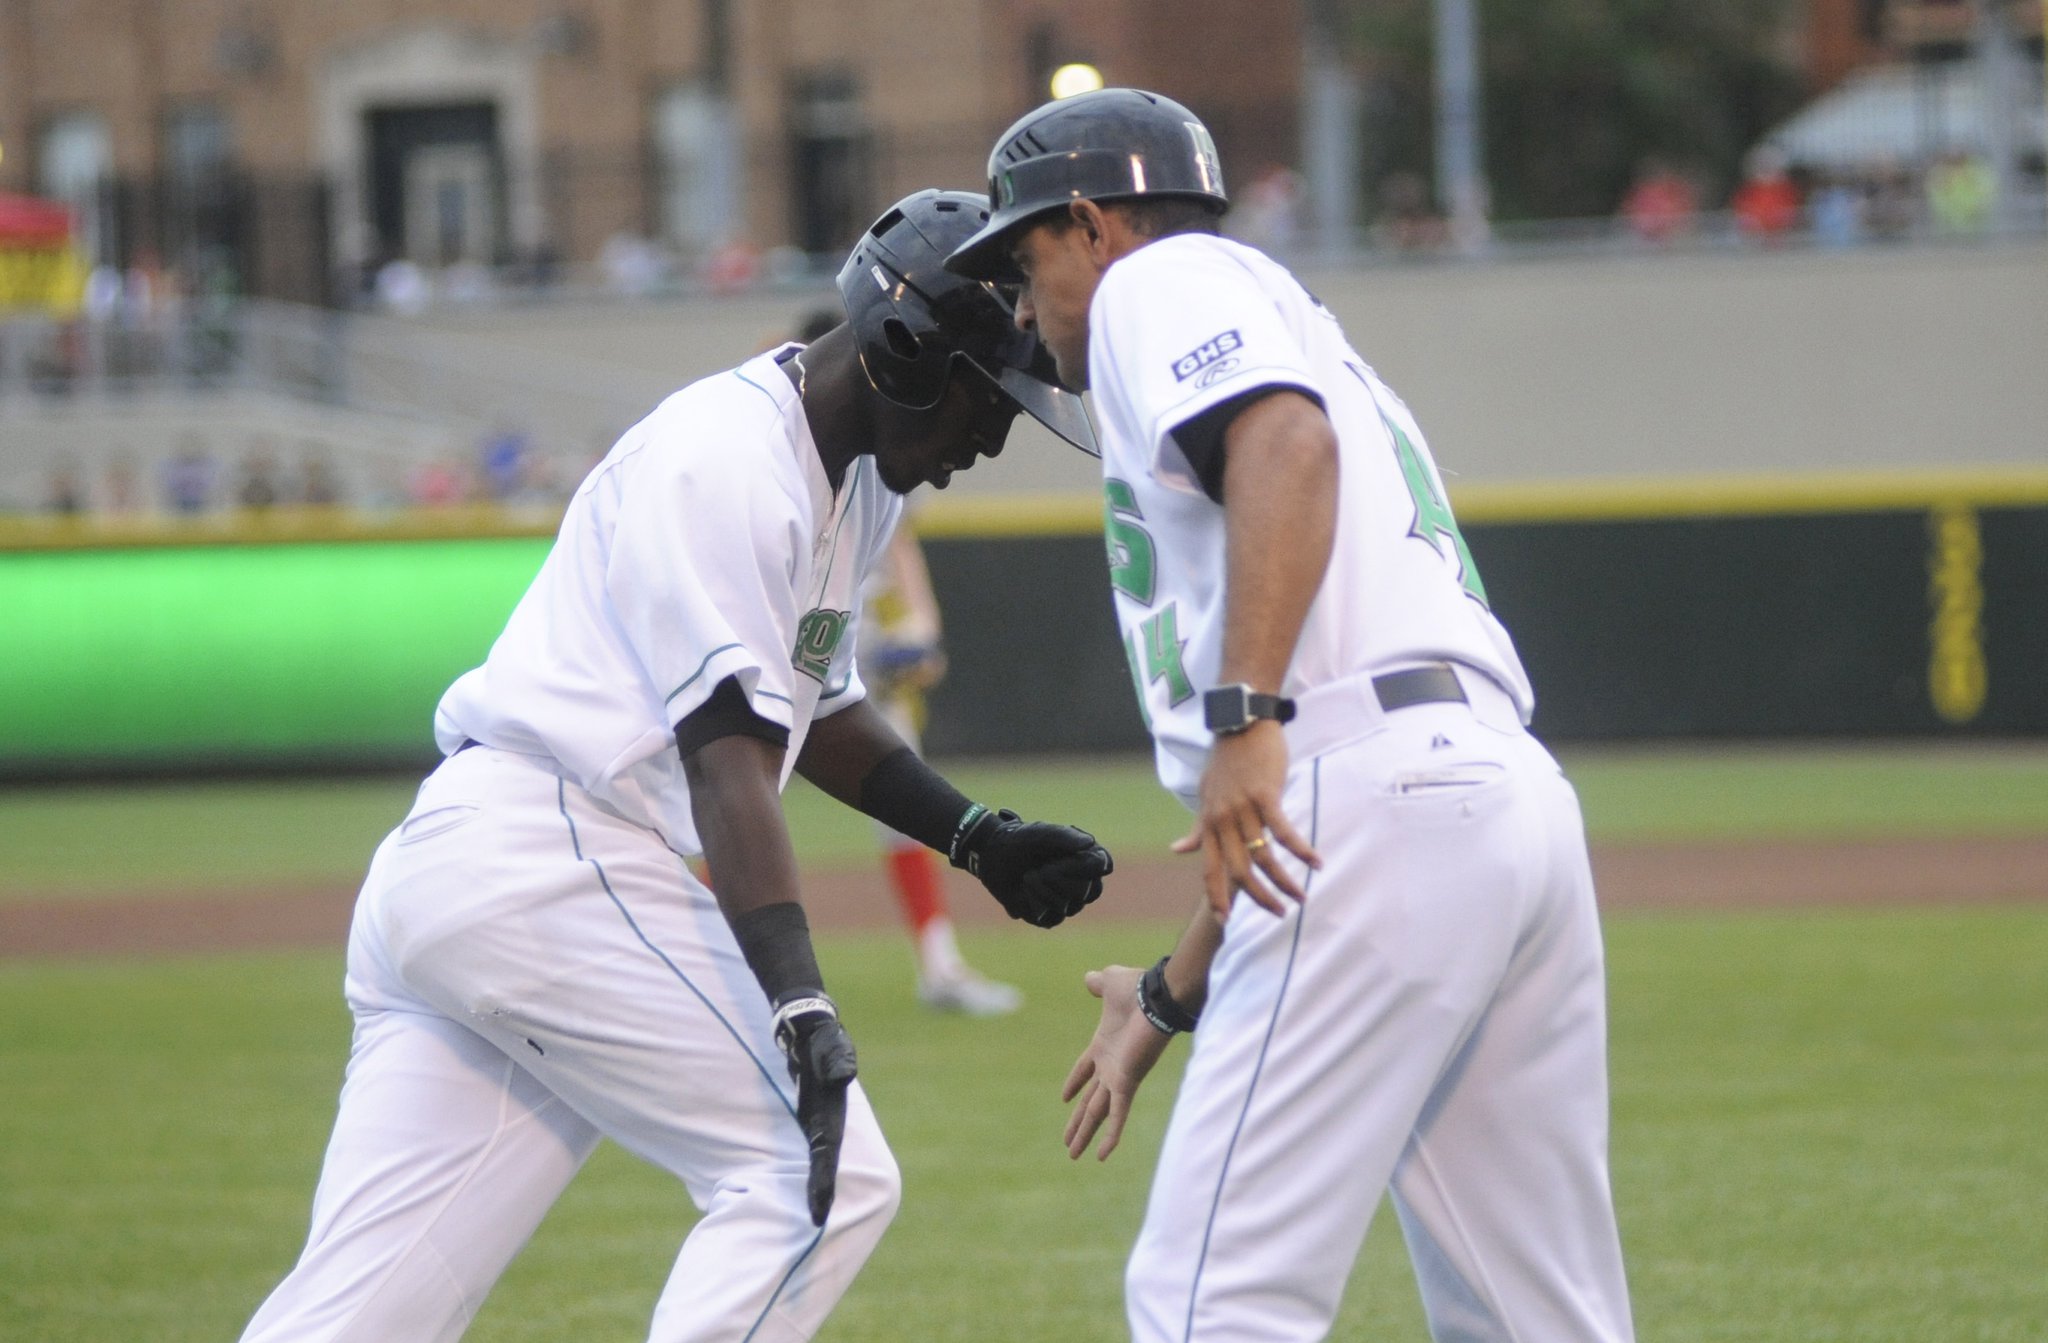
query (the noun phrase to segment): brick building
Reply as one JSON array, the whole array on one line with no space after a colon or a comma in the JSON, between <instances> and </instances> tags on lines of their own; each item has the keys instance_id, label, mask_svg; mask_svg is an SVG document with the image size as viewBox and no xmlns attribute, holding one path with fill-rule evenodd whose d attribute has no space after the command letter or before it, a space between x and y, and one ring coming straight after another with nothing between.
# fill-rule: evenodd
<instances>
[{"instance_id":1,"label":"brick building","mask_svg":"<svg viewBox=\"0 0 2048 1343\"><path fill-rule=\"evenodd\" d=\"M1831 88L1858 67L1895 59L1950 59L1968 50L1975 18L1973 0L1809 0L1807 27L1807 70L1817 92ZM2009 30L2039 53L2044 8L2040 0L1992 0L2003 7Z\"/></svg>"},{"instance_id":2,"label":"brick building","mask_svg":"<svg viewBox=\"0 0 2048 1343\"><path fill-rule=\"evenodd\" d=\"M1072 60L1094 62L1110 81L1171 91L1206 116L1240 181L1261 165L1296 161L1303 32L1297 0L1252 6L1226 0L353 0L0 0L0 189L53 195L79 205L97 260L185 265L225 255L242 286L291 298L320 298L341 277L393 256L429 265L588 262L620 235L652 239L690 260L731 245L835 253L890 199L923 185L976 186L994 134L1043 96L1051 69Z\"/></svg>"}]
</instances>

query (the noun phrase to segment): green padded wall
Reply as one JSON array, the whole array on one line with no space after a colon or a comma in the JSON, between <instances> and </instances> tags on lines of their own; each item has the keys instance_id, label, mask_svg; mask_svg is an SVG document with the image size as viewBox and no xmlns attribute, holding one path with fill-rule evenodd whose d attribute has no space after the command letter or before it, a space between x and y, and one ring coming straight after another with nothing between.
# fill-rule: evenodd
<instances>
[{"instance_id":1,"label":"green padded wall","mask_svg":"<svg viewBox=\"0 0 2048 1343\"><path fill-rule=\"evenodd\" d=\"M289 763L298 752L323 763L409 761L432 757L431 714L448 682L480 661L548 551L546 538L127 548L0 553L0 770L17 774L74 764Z\"/></svg>"}]
</instances>

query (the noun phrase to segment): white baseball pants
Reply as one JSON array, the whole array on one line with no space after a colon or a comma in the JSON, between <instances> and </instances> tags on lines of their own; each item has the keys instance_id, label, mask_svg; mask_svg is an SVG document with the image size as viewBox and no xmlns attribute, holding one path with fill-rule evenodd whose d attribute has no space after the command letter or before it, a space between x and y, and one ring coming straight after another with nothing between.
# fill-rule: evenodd
<instances>
[{"instance_id":1,"label":"white baseball pants","mask_svg":"<svg viewBox=\"0 0 2048 1343\"><path fill-rule=\"evenodd\" d=\"M652 1317L653 1343L809 1339L865 1261L897 1208L901 1180L865 1096L854 1085L834 1207L822 1233L811 1225L806 1207L807 1146L794 1117L794 1087L772 1039L769 1008L711 895L653 833L620 818L531 758L475 747L449 758L423 785L411 815L378 849L356 910L347 959L346 996L355 1017L353 1048L302 1258L249 1324L245 1341L424 1343L459 1339L494 1283L603 1136L681 1179L703 1216L685 1241Z\"/></svg>"},{"instance_id":2,"label":"white baseball pants","mask_svg":"<svg viewBox=\"0 0 2048 1343\"><path fill-rule=\"evenodd\" d=\"M1277 918L1241 897L1230 919L1126 1280L1131 1329L1138 1343L1287 1343L1325 1338L1380 1194L1390 1186L1437 1343L1626 1343L1633 1335L1607 1170L1608 1105L1602 948L1577 798L1546 751L1517 725L1506 698L1475 674L1463 676L1473 704L1427 704L1380 715L1365 681L1306 698L1293 726L1286 812L1324 858L1299 909Z\"/></svg>"}]
</instances>

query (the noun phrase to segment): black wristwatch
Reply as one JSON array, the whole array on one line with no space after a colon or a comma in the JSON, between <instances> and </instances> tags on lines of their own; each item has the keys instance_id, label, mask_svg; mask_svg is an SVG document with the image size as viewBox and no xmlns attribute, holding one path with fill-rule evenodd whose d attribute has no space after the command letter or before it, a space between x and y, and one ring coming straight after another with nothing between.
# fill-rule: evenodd
<instances>
[{"instance_id":1,"label":"black wristwatch","mask_svg":"<svg viewBox=\"0 0 2048 1343\"><path fill-rule=\"evenodd\" d=\"M1284 724L1295 718L1296 706L1294 700L1255 692L1243 682L1210 689L1204 696L1204 725L1216 736L1226 736L1244 732L1258 719L1269 719Z\"/></svg>"}]
</instances>

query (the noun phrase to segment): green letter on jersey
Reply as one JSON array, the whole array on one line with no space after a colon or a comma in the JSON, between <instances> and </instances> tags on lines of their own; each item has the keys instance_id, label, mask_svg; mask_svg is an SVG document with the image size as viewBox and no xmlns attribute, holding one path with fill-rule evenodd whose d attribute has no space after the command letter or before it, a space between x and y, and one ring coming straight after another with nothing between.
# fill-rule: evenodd
<instances>
[{"instance_id":1,"label":"green letter on jersey","mask_svg":"<svg viewBox=\"0 0 2048 1343\"><path fill-rule=\"evenodd\" d=\"M1191 698L1195 691L1184 668L1182 654L1186 642L1179 638L1177 628L1177 603L1170 603L1142 625L1145 638L1145 673L1148 681L1166 680L1170 705L1177 706Z\"/></svg>"},{"instance_id":2,"label":"green letter on jersey","mask_svg":"<svg viewBox=\"0 0 2048 1343\"><path fill-rule=\"evenodd\" d=\"M1451 542L1459 568L1459 577L1465 590L1483 606L1488 605L1486 593L1471 554L1446 500L1441 496L1431 473L1412 443L1399 426L1382 417L1392 436L1396 454L1417 512L1410 534L1427 542L1442 555L1443 549L1438 537L1447 537Z\"/></svg>"},{"instance_id":3,"label":"green letter on jersey","mask_svg":"<svg viewBox=\"0 0 2048 1343\"><path fill-rule=\"evenodd\" d=\"M1177 603L1170 604L1146 620L1126 641L1126 650L1147 728L1152 724L1146 705L1146 690L1149 683L1163 680L1166 684L1169 706L1176 707L1194 696L1195 690L1183 664L1184 641L1179 637L1177 627ZM1137 644L1142 633L1142 651Z\"/></svg>"},{"instance_id":4,"label":"green letter on jersey","mask_svg":"<svg viewBox=\"0 0 2048 1343\"><path fill-rule=\"evenodd\" d=\"M1105 533L1113 588L1143 605L1151 606L1156 592L1156 552L1150 533L1134 519L1143 520L1134 493L1128 483L1112 478L1105 481ZM1145 693L1150 682L1165 680L1170 705L1178 706L1196 693L1182 663L1184 642L1177 634L1177 606L1171 603L1141 623L1140 632L1131 633L1124 645L1147 729L1152 726Z\"/></svg>"},{"instance_id":5,"label":"green letter on jersey","mask_svg":"<svg viewBox=\"0 0 2048 1343\"><path fill-rule=\"evenodd\" d=\"M816 608L801 618L792 659L793 667L821 683L826 680L833 657L845 633L850 617L848 612Z\"/></svg>"},{"instance_id":6,"label":"green letter on jersey","mask_svg":"<svg viewBox=\"0 0 2048 1343\"><path fill-rule=\"evenodd\" d=\"M1145 606L1153 602L1155 589L1155 552L1152 539L1146 529L1127 519L1143 519L1133 492L1125 482L1112 478L1105 482L1105 527L1112 586Z\"/></svg>"}]
</instances>

